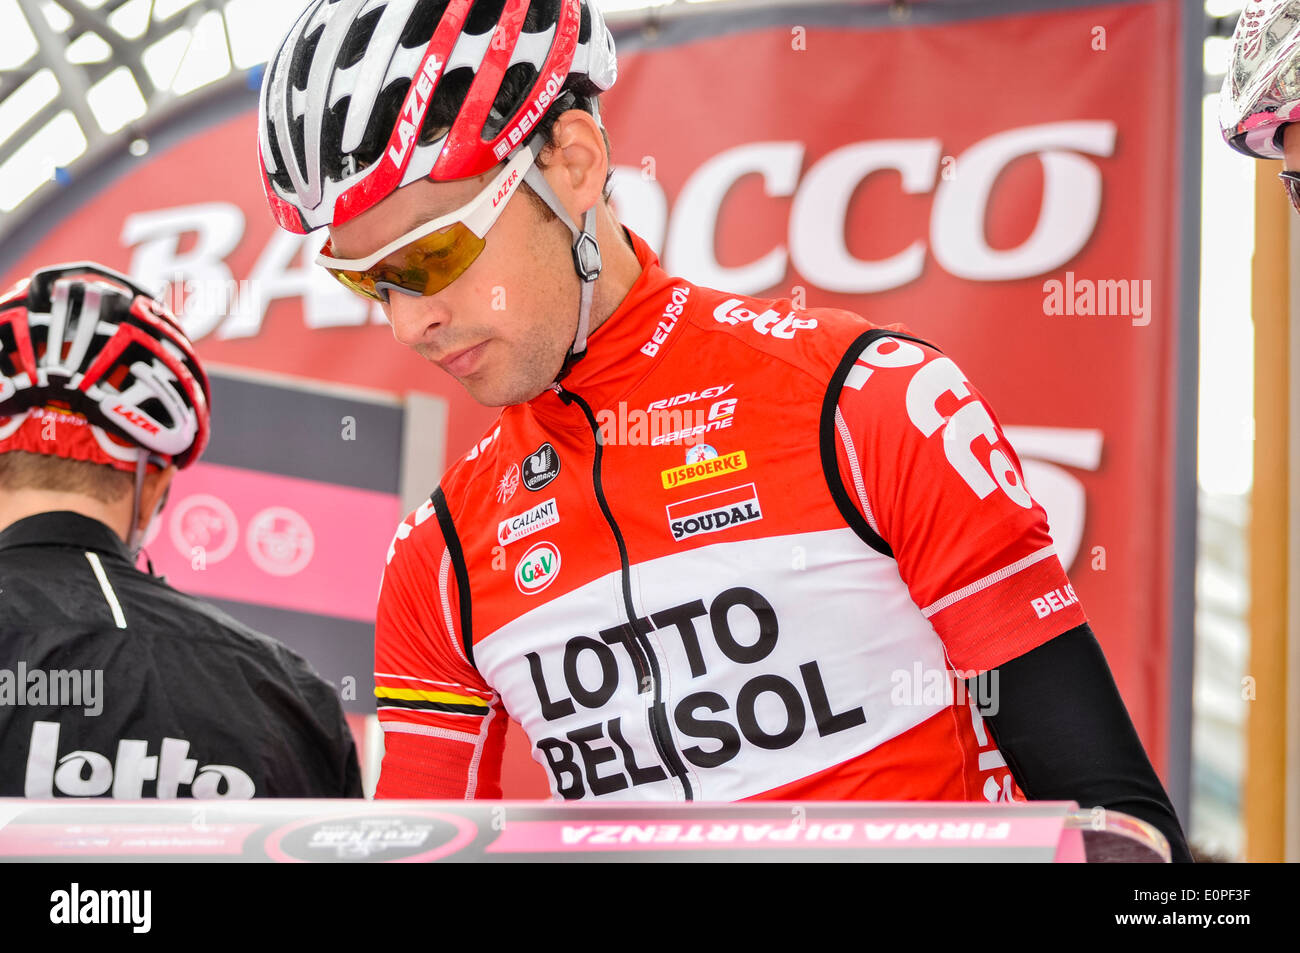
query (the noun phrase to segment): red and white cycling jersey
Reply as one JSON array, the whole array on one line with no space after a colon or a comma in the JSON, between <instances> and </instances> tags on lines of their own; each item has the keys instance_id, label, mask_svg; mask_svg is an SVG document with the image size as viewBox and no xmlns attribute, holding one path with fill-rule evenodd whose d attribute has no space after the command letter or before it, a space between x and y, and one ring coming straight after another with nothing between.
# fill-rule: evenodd
<instances>
[{"instance_id":1,"label":"red and white cycling jersey","mask_svg":"<svg viewBox=\"0 0 1300 953\"><path fill-rule=\"evenodd\" d=\"M1020 464L990 408L952 360L895 326L879 329L856 314L718 292L669 276L640 237L628 233L644 271L615 313L591 335L588 352L562 384L507 409L479 444L447 472L437 493L398 527L381 587L376 630L376 693L387 746L377 795L396 797L497 797L507 718L522 725L557 797L617 799L1007 799L1021 794L955 675L993 669L1087 620L1051 544L1045 513L1025 489Z\"/></svg>"}]
</instances>

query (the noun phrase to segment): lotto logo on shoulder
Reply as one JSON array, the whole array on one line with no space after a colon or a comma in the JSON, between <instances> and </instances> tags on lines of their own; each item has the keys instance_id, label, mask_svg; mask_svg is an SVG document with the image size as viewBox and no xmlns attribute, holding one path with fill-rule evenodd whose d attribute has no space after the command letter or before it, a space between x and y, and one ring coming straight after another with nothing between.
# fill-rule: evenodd
<instances>
[{"instance_id":1,"label":"lotto logo on shoulder","mask_svg":"<svg viewBox=\"0 0 1300 953\"><path fill-rule=\"evenodd\" d=\"M783 339L792 339L798 330L817 328L817 319L805 319L796 317L797 312L789 312L782 316L780 312L769 309L759 314L743 307L741 299L731 298L716 307L712 316L720 323L734 325L744 322L752 322L752 327L757 333Z\"/></svg>"}]
</instances>

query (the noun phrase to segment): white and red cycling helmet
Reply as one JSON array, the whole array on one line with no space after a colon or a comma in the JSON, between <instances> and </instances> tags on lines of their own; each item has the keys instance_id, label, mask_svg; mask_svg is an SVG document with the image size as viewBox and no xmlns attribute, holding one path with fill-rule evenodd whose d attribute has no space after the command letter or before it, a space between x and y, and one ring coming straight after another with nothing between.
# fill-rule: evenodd
<instances>
[{"instance_id":1,"label":"white and red cycling helmet","mask_svg":"<svg viewBox=\"0 0 1300 953\"><path fill-rule=\"evenodd\" d=\"M202 454L210 435L209 384L190 343L176 318L159 302L125 276L95 263L81 262L42 268L0 296L0 452L19 450L108 465L141 474L145 465L187 467Z\"/></svg>"},{"instance_id":2,"label":"white and red cycling helmet","mask_svg":"<svg viewBox=\"0 0 1300 953\"><path fill-rule=\"evenodd\" d=\"M278 225L299 234L350 220L405 185L423 178L444 182L476 176L503 161L526 140L550 107L565 94L567 103L583 100L599 121L595 97L613 85L617 71L613 39L594 0L313 0L295 23L267 67L260 98L259 141L264 189Z\"/></svg>"},{"instance_id":3,"label":"white and red cycling helmet","mask_svg":"<svg viewBox=\"0 0 1300 953\"><path fill-rule=\"evenodd\" d=\"M1288 123L1300 121L1300 0L1250 0L1241 13L1234 33L1232 58L1220 97L1220 128L1227 143L1240 152L1257 158L1276 159L1283 157L1281 132Z\"/></svg>"}]
</instances>

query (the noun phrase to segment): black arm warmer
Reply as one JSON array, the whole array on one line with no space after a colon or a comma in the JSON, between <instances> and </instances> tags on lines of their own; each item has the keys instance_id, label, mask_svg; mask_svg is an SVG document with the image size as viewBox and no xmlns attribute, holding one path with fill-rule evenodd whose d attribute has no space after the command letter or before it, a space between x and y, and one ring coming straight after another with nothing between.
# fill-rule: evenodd
<instances>
[{"instance_id":1,"label":"black arm warmer","mask_svg":"<svg viewBox=\"0 0 1300 953\"><path fill-rule=\"evenodd\" d=\"M1147 756L1126 709L1100 646L1087 622L979 677L980 686L970 685L973 697L991 702L980 712L1022 792L1031 800L1075 800L1084 808L1096 806L1117 810L1152 824L1168 838L1173 862L1192 861L1186 839L1170 801Z\"/></svg>"}]
</instances>

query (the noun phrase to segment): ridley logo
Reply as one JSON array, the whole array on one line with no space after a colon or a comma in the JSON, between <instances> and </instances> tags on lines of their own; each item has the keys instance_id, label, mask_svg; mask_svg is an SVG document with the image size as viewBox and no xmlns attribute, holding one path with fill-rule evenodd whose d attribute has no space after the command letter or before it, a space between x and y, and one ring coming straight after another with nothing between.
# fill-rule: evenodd
<instances>
[{"instance_id":1,"label":"ridley logo","mask_svg":"<svg viewBox=\"0 0 1300 953\"><path fill-rule=\"evenodd\" d=\"M390 145L387 154L392 163L400 170L406 161L409 148L419 129L430 101L432 92L444 63L438 59L437 55L431 53L422 66L418 78L409 91L402 109L400 122L393 136L401 139L400 148L390 140Z\"/></svg>"},{"instance_id":2,"label":"ridley logo","mask_svg":"<svg viewBox=\"0 0 1300 953\"><path fill-rule=\"evenodd\" d=\"M512 498L518 487L520 480L520 471L517 464L512 464L502 477L498 485L496 495L498 502L504 504Z\"/></svg>"},{"instance_id":3,"label":"ridley logo","mask_svg":"<svg viewBox=\"0 0 1300 953\"><path fill-rule=\"evenodd\" d=\"M547 442L526 458L523 463L523 483L528 491L538 491L550 483L558 474L560 470L560 464L557 453L551 444Z\"/></svg>"},{"instance_id":4,"label":"ridley logo","mask_svg":"<svg viewBox=\"0 0 1300 953\"><path fill-rule=\"evenodd\" d=\"M560 568L560 552L552 543L541 542L536 544L526 552L518 564L515 573L515 582L520 591L526 595L539 593L553 582Z\"/></svg>"},{"instance_id":5,"label":"ridley logo","mask_svg":"<svg viewBox=\"0 0 1300 953\"><path fill-rule=\"evenodd\" d=\"M503 546L524 538L540 530L556 524L559 520L556 499L552 498L531 508L523 513L501 521L498 526L498 543Z\"/></svg>"},{"instance_id":6,"label":"ridley logo","mask_svg":"<svg viewBox=\"0 0 1300 953\"><path fill-rule=\"evenodd\" d=\"M762 514L754 483L744 485L669 504L666 508L670 529L675 541L706 533L717 532L742 523L762 519Z\"/></svg>"}]
</instances>

